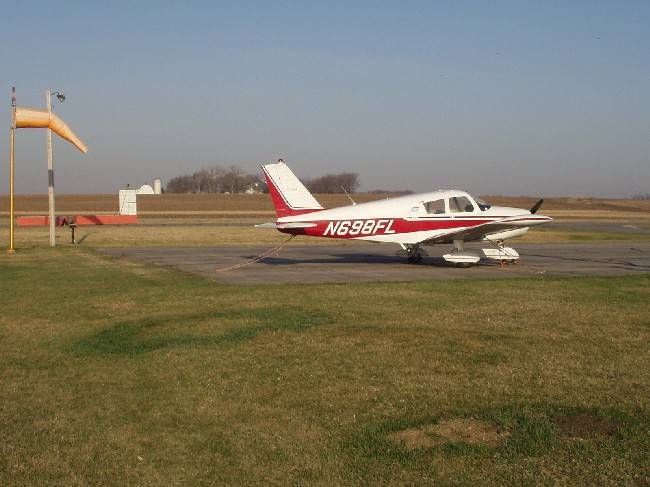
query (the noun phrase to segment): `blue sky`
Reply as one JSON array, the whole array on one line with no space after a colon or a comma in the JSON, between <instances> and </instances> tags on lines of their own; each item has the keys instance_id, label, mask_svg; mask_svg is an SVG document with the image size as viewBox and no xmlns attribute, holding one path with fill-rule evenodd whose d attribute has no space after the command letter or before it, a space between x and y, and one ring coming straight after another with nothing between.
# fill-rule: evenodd
<instances>
[{"instance_id":1,"label":"blue sky","mask_svg":"<svg viewBox=\"0 0 650 487\"><path fill-rule=\"evenodd\" d=\"M46 88L64 90L69 100L54 107L91 149L85 157L60 139L55 141L55 164L58 193L113 192L125 184L141 184L159 176L165 179L212 164L237 165L254 172L258 164L283 157L300 177L345 171L359 172L365 189L383 188L425 190L454 187L484 194L583 195L623 196L650 191L650 2L186 2L83 2L5 2L0 41L0 93L5 93L7 122L11 85L17 86L18 104L43 106ZM22 130L17 134L18 190L34 194L46 191L45 134L39 130ZM1 191L6 193L7 131L0 132Z\"/></svg>"}]
</instances>

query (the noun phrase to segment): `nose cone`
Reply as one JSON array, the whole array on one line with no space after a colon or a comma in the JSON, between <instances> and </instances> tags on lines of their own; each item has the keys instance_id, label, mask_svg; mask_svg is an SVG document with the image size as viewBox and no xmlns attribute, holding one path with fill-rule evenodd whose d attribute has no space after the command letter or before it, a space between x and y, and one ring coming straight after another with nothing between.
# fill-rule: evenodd
<instances>
[{"instance_id":1,"label":"nose cone","mask_svg":"<svg viewBox=\"0 0 650 487\"><path fill-rule=\"evenodd\" d=\"M553 218L537 213L531 213L531 210L512 207L492 207L491 209L494 215L509 219L513 223L524 226L531 226L543 224L551 222Z\"/></svg>"},{"instance_id":2,"label":"nose cone","mask_svg":"<svg viewBox=\"0 0 650 487\"><path fill-rule=\"evenodd\" d=\"M532 214L530 210L526 209L511 207L492 206L488 211L490 216L498 217L507 219L514 224L525 226L529 226L538 225L551 222L553 218L536 213Z\"/></svg>"},{"instance_id":3,"label":"nose cone","mask_svg":"<svg viewBox=\"0 0 650 487\"><path fill-rule=\"evenodd\" d=\"M551 222L554 220L550 217L536 213L532 213L527 210L522 210L527 226L539 225Z\"/></svg>"},{"instance_id":4,"label":"nose cone","mask_svg":"<svg viewBox=\"0 0 650 487\"><path fill-rule=\"evenodd\" d=\"M554 219L548 216L537 214L532 215L538 219L539 219L539 224L552 222L553 220Z\"/></svg>"}]
</instances>

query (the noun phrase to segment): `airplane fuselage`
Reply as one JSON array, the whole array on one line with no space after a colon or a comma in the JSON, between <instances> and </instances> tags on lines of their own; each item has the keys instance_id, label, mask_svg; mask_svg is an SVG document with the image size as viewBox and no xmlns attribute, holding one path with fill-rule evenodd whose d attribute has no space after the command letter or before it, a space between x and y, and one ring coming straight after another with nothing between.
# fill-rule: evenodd
<instances>
[{"instance_id":1,"label":"airplane fuselage","mask_svg":"<svg viewBox=\"0 0 650 487\"><path fill-rule=\"evenodd\" d=\"M415 244L456 229L468 228L512 217L519 217L510 221L510 226L521 229L523 234L531 226L548 222L550 218L540 215L531 214L529 210L517 208L481 205L468 193L454 190L417 194L330 209L309 212L277 219L278 224L303 222L314 225L304 228L280 228L281 232L297 235L343 239L356 239L381 242L391 242L403 244ZM461 209L455 204L460 200L466 203Z\"/></svg>"}]
</instances>

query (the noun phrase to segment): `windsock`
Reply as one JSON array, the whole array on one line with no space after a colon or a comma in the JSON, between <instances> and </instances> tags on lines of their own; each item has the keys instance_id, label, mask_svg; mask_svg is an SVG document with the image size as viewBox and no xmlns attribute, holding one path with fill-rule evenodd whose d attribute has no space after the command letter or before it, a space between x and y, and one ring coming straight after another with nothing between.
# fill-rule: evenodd
<instances>
[{"instance_id":1,"label":"windsock","mask_svg":"<svg viewBox=\"0 0 650 487\"><path fill-rule=\"evenodd\" d=\"M15 107L14 118L15 128L48 128L58 135L62 138L69 141L78 149L85 154L88 150L86 146L77 136L64 121L53 112L47 110L28 107Z\"/></svg>"}]
</instances>

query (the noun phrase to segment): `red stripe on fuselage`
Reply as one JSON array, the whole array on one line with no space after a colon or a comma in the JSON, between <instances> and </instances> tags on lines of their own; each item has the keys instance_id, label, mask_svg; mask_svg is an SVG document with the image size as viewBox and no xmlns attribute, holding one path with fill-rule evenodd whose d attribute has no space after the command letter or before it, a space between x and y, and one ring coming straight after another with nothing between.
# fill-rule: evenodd
<instances>
[{"instance_id":1,"label":"red stripe on fuselage","mask_svg":"<svg viewBox=\"0 0 650 487\"><path fill-rule=\"evenodd\" d=\"M480 219L464 220L460 219L438 220L408 220L397 218L392 218L381 219L372 219L329 220L317 221L312 221L308 223L316 223L314 227L298 229L292 228L278 230L284 233L329 238L354 238L407 233L465 227L471 227L494 221L490 219ZM367 223L374 221L374 225Z\"/></svg>"}]
</instances>

